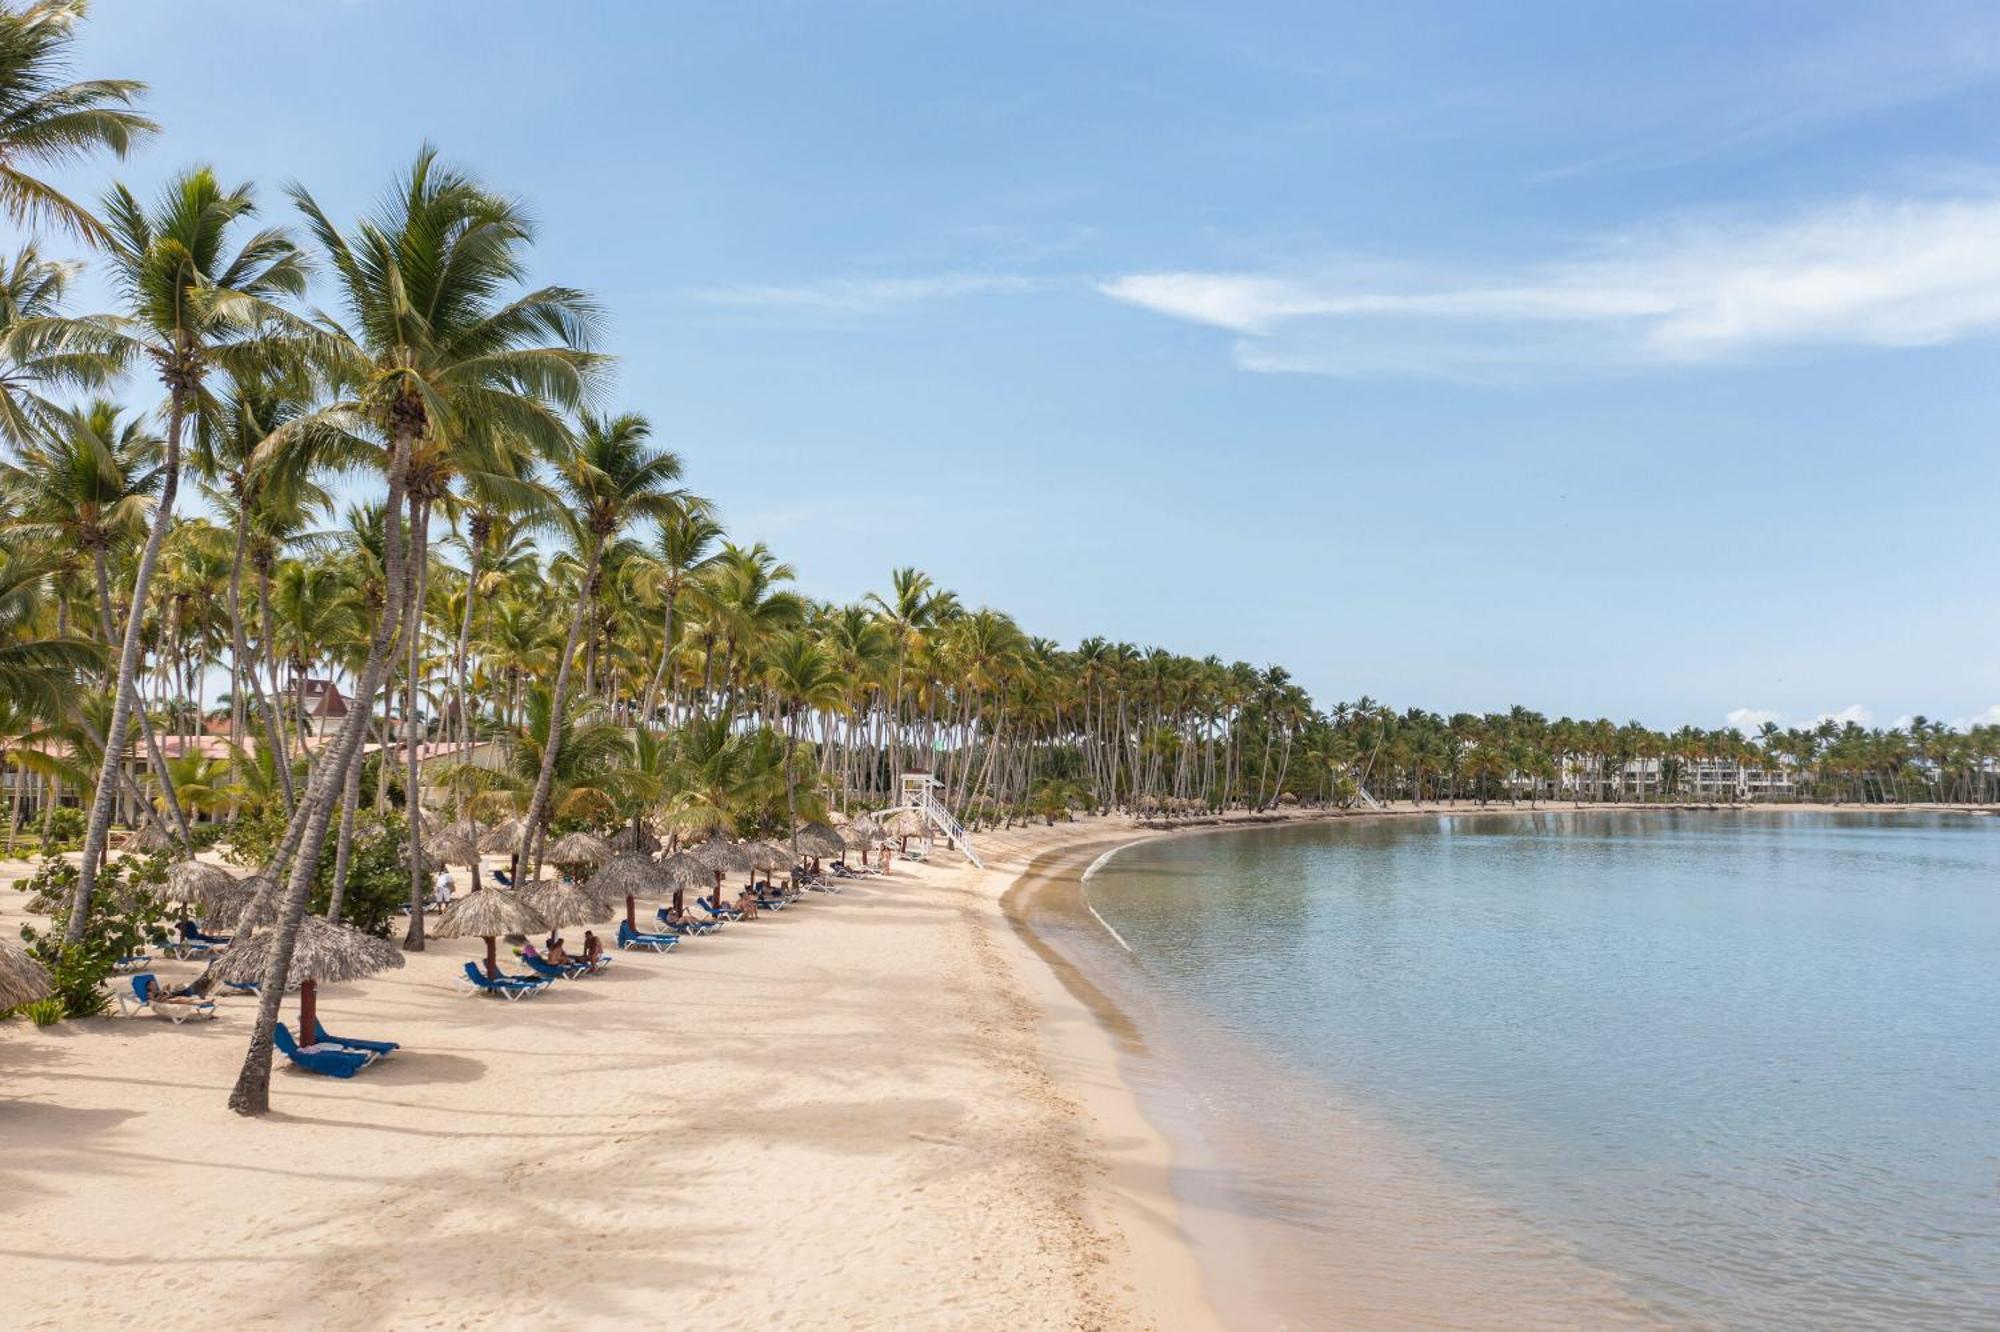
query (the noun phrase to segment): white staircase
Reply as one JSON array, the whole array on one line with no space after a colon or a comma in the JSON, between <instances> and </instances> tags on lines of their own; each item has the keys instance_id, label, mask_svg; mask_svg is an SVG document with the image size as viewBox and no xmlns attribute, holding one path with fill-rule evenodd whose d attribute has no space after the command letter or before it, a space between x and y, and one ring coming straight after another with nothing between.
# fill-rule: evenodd
<instances>
[{"instance_id":1,"label":"white staircase","mask_svg":"<svg viewBox=\"0 0 2000 1332\"><path fill-rule=\"evenodd\" d=\"M969 836L961 823L935 795L941 784L927 772L913 770L904 773L901 779L902 807L918 813L977 868L984 869L983 862L972 847Z\"/></svg>"}]
</instances>

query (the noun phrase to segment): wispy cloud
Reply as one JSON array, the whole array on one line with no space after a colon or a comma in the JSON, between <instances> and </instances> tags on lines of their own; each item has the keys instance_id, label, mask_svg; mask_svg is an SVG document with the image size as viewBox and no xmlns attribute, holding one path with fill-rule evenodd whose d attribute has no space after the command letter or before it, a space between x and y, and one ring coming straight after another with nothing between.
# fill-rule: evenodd
<instances>
[{"instance_id":1,"label":"wispy cloud","mask_svg":"<svg viewBox=\"0 0 2000 1332\"><path fill-rule=\"evenodd\" d=\"M1410 374L1473 379L1731 361L1809 346L1909 347L1944 343L2000 330L2000 196L1953 199L1849 200L1774 221L1677 221L1607 238L1568 257L1470 275L1373 261L1267 273L1179 271L1130 274L1099 283L1105 296L1162 314L1236 333L1235 358L1246 370L1341 375Z\"/></svg>"},{"instance_id":2,"label":"wispy cloud","mask_svg":"<svg viewBox=\"0 0 2000 1332\"><path fill-rule=\"evenodd\" d=\"M924 303L1033 290L1039 281L1018 275L956 272L921 276L844 278L789 285L748 284L698 290L692 298L707 304L783 312L853 316L879 314Z\"/></svg>"},{"instance_id":3,"label":"wispy cloud","mask_svg":"<svg viewBox=\"0 0 2000 1332\"><path fill-rule=\"evenodd\" d=\"M1659 88L1629 90L1621 100L1646 108L1614 147L1537 172L1536 180L1557 181L1585 175L1667 169L1708 158L1765 152L1839 124L1955 96L2000 79L2000 18L1973 5L1904 0L1876 16L1836 27L1780 52L1740 49L1735 62L1707 68L1702 79L1690 79L1677 66L1672 82Z\"/></svg>"}]
</instances>

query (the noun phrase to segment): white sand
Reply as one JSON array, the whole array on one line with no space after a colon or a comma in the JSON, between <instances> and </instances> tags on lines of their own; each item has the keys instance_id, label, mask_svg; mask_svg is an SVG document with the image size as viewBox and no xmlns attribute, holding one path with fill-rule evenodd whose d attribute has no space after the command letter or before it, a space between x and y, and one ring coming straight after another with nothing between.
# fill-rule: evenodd
<instances>
[{"instance_id":1,"label":"white sand","mask_svg":"<svg viewBox=\"0 0 2000 1332\"><path fill-rule=\"evenodd\" d=\"M1182 1328L1210 1323L1165 1190L1165 1150L1118 1083L1109 1044L1047 977L998 912L999 893L1037 850L1128 827L1100 822L1003 833L982 839L990 869L900 866L895 876L688 942L673 955L621 954L609 973L519 1004L459 995L451 983L479 941L436 942L401 971L322 992L321 1021L334 1034L400 1040L406 1049L348 1082L277 1069L270 1117L245 1121L225 1109L253 1013L252 999L223 998L219 1021L177 1027L148 1017L0 1028L0 1196L10 1327L481 1327L648 1323L697 1328ZM0 889L0 931L12 938L25 896ZM160 975L192 976L195 964L167 962Z\"/></svg>"},{"instance_id":2,"label":"white sand","mask_svg":"<svg viewBox=\"0 0 2000 1332\"><path fill-rule=\"evenodd\" d=\"M451 979L483 948L477 940L436 943L399 972L322 992L321 1020L334 1034L401 1040L406 1050L348 1082L277 1069L270 1117L245 1121L225 1109L252 1018L253 1000L223 998L219 1021L176 1027L151 1018L0 1026L0 1268L8 1275L4 1327L590 1327L636 1323L691 1328L1205 1328L1217 1326L1168 1188L1166 1147L1120 1079L1112 1041L1003 918L999 898L1031 859L1059 848L1146 835L1125 820L1103 819L981 836L989 870L900 865L896 875L686 944L673 955L623 954L609 973L520 1004L460 996ZM0 937L14 938L26 896L0 888ZM191 977L195 964L168 962L160 975Z\"/></svg>"}]
</instances>

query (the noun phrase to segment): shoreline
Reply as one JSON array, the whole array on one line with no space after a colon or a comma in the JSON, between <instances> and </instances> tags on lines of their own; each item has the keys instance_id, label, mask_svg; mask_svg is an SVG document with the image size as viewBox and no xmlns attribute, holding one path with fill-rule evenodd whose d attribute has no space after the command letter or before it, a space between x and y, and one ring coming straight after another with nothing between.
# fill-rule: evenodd
<instances>
[{"instance_id":1,"label":"shoreline","mask_svg":"<svg viewBox=\"0 0 2000 1332\"><path fill-rule=\"evenodd\" d=\"M398 971L322 992L322 1018L335 1032L402 1041L404 1050L349 1082L277 1070L271 1117L244 1121L223 1108L248 1028L251 1001L225 996L217 1022L179 1027L147 1017L0 1027L0 1128L11 1148L0 1172L18 1326L196 1326L228 1306L249 1326L616 1326L648 1320L701 1329L788 1327L1216 1328L1226 1326L1174 1184L1174 1126L1154 1123L1118 1030L1079 998L1008 912L1008 897L1119 845L1316 818L1308 812L1154 830L1117 815L977 834L984 871L949 854L660 956L623 954L608 973L518 1005L456 995L450 978L483 949L478 940L437 942ZM1351 819L1528 814L1528 809L1429 809L1331 816ZM0 936L13 937L26 897L0 888ZM195 963L156 965L163 979L191 978ZM13 861L0 878L25 877L32 865Z\"/></svg>"},{"instance_id":2,"label":"shoreline","mask_svg":"<svg viewBox=\"0 0 2000 1332\"><path fill-rule=\"evenodd\" d=\"M1098 1040L1069 1047L1084 1052L1085 1063L1071 1072L1073 1084L1096 1087L1094 1138L1120 1142L1118 1159L1100 1162L1109 1175L1111 1219L1130 1235L1134 1221L1171 1232L1149 1261L1132 1263L1133 1276L1143 1279L1179 1250L1201 1272L1199 1308L1183 1304L1176 1313L1192 1319L1175 1327L1285 1326L1248 1280L1228 1280L1255 1251L1254 1225L1241 1217L1207 1225L1203 1237L1190 1236L1184 1215L1190 1205L1173 1186L1178 1171L1224 1168L1190 1123L1166 1128L1166 1096L1148 1099L1137 1082L1148 1062L1164 1068L1166 1062L1118 1000L1091 973L1094 963L1117 964L1108 947L1096 960L1058 933L1069 928L1101 931L1101 939L1136 960L1134 949L1088 901L1085 879L1124 850L1166 838L1315 823L1379 822L1417 818L1463 819L1614 814L1855 814L1874 817L2000 814L1996 806L1910 804L1862 806L1819 802L1723 805L1596 802L1578 805L1411 806L1400 802L1375 811L1300 810L1159 821L1130 820L1123 828L1093 827L1075 842L1046 851L1012 873L1000 891L1001 908L1024 946L1035 955L1060 996L1043 999L1052 1028L1065 1008L1084 1014L1098 1030ZM1647 1315L1607 1286L1600 1294L1605 1322L1646 1324ZM1398 1152L1412 1145L1385 1143L1380 1125L1346 1124L1343 1134ZM1166 1196L1170 1210L1141 1208L1138 1196ZM1128 1118L1136 1113L1145 1125L1133 1134ZM1608 1273L1578 1273L1586 1281L1608 1279ZM1483 1200L1463 1199L1457 1205L1484 1208ZM1562 1325L1590 1326L1589 1318Z\"/></svg>"}]
</instances>

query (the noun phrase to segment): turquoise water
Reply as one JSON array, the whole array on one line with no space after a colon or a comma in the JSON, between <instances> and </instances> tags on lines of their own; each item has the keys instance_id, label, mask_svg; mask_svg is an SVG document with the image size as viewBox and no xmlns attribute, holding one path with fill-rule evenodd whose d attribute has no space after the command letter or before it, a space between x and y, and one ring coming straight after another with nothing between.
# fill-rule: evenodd
<instances>
[{"instance_id":1,"label":"turquoise water","mask_svg":"<svg viewBox=\"0 0 2000 1332\"><path fill-rule=\"evenodd\" d=\"M1448 1178L1610 1278L1648 1313L1673 1324L1737 1328L1963 1328L2000 1326L2000 820L1970 816L1632 814L1514 815L1261 829L1143 843L1118 854L1089 878L1088 900L1135 950L1142 984L1164 999L1183 1048L1242 1048L1309 1086L1322 1085L1396 1129ZM1237 1071L1200 1089L1207 1114L1279 1125L1292 1143L1314 1139L1312 1124L1280 1109ZM1313 1189L1310 1161L1287 1183Z\"/></svg>"}]
</instances>

